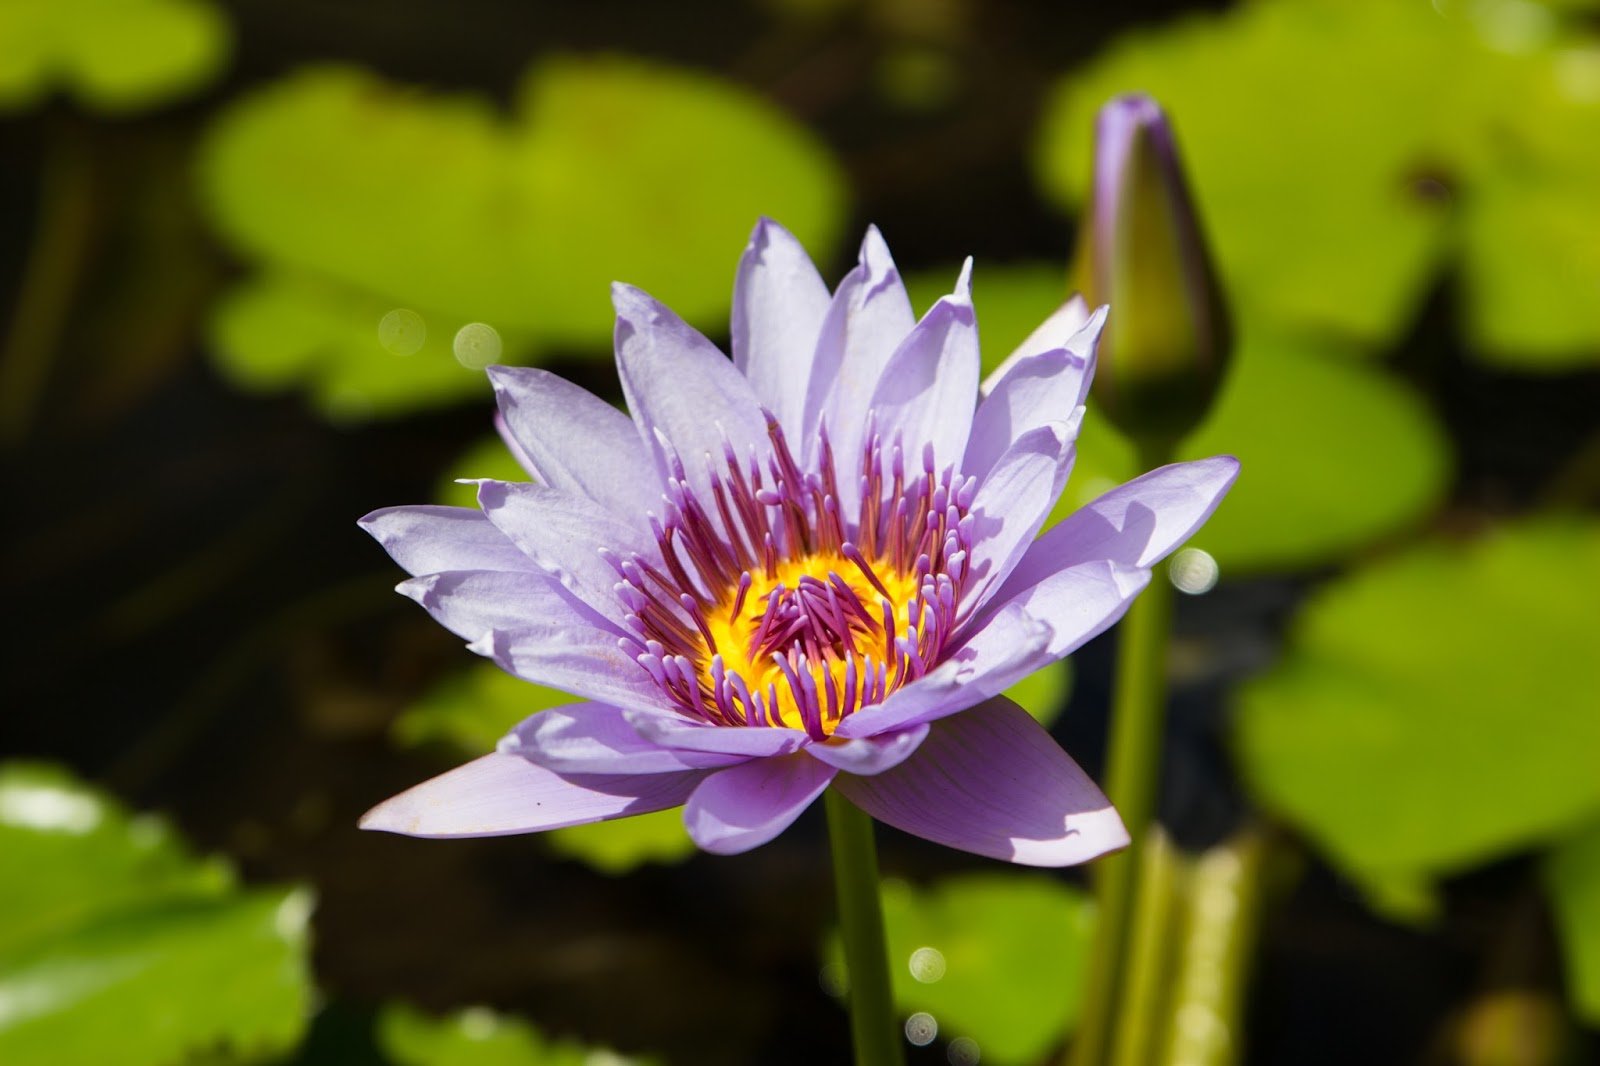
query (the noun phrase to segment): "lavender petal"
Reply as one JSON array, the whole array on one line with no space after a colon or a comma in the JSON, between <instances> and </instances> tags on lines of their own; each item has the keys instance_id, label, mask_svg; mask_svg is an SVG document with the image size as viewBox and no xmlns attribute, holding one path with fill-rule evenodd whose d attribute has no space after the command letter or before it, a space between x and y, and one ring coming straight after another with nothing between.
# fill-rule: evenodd
<instances>
[{"instance_id":1,"label":"lavender petal","mask_svg":"<svg viewBox=\"0 0 1600 1066\"><path fill-rule=\"evenodd\" d=\"M796 440L805 440L804 405L821 328L831 298L826 286L801 244L785 229L765 217L755 227L737 270L731 321L731 346L734 365L746 376L758 400L775 414L786 433Z\"/></svg>"},{"instance_id":2,"label":"lavender petal","mask_svg":"<svg viewBox=\"0 0 1600 1066\"><path fill-rule=\"evenodd\" d=\"M1002 696L936 723L915 755L895 768L871 777L840 775L834 783L845 796L874 818L914 835L961 850L1026 865L1062 866L1080 863L1126 845L1130 839L1117 814L1095 784L1024 710Z\"/></svg>"},{"instance_id":3,"label":"lavender petal","mask_svg":"<svg viewBox=\"0 0 1600 1066\"><path fill-rule=\"evenodd\" d=\"M846 464L861 455L869 405L890 358L916 323L911 304L887 246L876 227L869 227L861 246L858 263L836 289L821 329L804 410L804 464L814 470L820 451L817 428L825 423L834 455ZM843 477L841 507L847 517L854 518L859 504L853 479Z\"/></svg>"},{"instance_id":4,"label":"lavender petal","mask_svg":"<svg viewBox=\"0 0 1600 1066\"><path fill-rule=\"evenodd\" d=\"M825 742L813 744L804 749L810 756L838 770L857 775L874 775L895 767L911 756L928 734L929 726L924 722L903 730L854 739L834 737Z\"/></svg>"},{"instance_id":5,"label":"lavender petal","mask_svg":"<svg viewBox=\"0 0 1600 1066\"><path fill-rule=\"evenodd\" d=\"M616 356L624 396L664 484L672 475L675 458L681 461L690 487L703 502L713 499L706 458L710 457L720 469L727 443L742 460L752 447L765 455L768 441L766 423L750 383L718 349L666 307L636 288L620 284L613 286L613 301L617 311ZM653 501L636 499L632 508L635 515Z\"/></svg>"},{"instance_id":6,"label":"lavender petal","mask_svg":"<svg viewBox=\"0 0 1600 1066\"><path fill-rule=\"evenodd\" d=\"M583 703L550 708L533 715L518 725L501 743L501 752L519 755L558 774L651 774L726 767L745 760L741 756L666 749L640 735L621 709L601 703Z\"/></svg>"},{"instance_id":7,"label":"lavender petal","mask_svg":"<svg viewBox=\"0 0 1600 1066\"><path fill-rule=\"evenodd\" d=\"M1213 513L1238 476L1239 462L1229 455L1161 467L1112 490L1077 511L1035 540L994 598L998 601L1009 600L1056 571L1092 560L1105 559L1126 566L1149 568L1185 541Z\"/></svg>"},{"instance_id":8,"label":"lavender petal","mask_svg":"<svg viewBox=\"0 0 1600 1066\"><path fill-rule=\"evenodd\" d=\"M536 569L536 565L481 513L473 509L443 506L399 506L372 511L357 523L375 539L401 567L413 576L454 570L527 571Z\"/></svg>"},{"instance_id":9,"label":"lavender petal","mask_svg":"<svg viewBox=\"0 0 1600 1066\"><path fill-rule=\"evenodd\" d=\"M1074 341L1082 350L1058 348L1017 359L995 377L976 410L962 471L981 478L1005 450L1023 433L1047 422L1067 420L1068 414L1084 404L1093 370L1096 344L1106 316L1103 308L1098 310Z\"/></svg>"},{"instance_id":10,"label":"lavender petal","mask_svg":"<svg viewBox=\"0 0 1600 1066\"><path fill-rule=\"evenodd\" d=\"M1073 423L1048 423L1024 433L1003 453L979 487L970 510L973 545L970 554L963 604L966 614L981 607L989 590L999 586L1024 555L1063 489L1073 464L1077 421L1084 409L1077 407Z\"/></svg>"},{"instance_id":11,"label":"lavender petal","mask_svg":"<svg viewBox=\"0 0 1600 1066\"><path fill-rule=\"evenodd\" d=\"M494 752L416 786L376 806L361 819L361 828L424 837L475 837L527 833L641 814L684 804L705 776L703 770L674 774L561 776L515 755Z\"/></svg>"},{"instance_id":12,"label":"lavender petal","mask_svg":"<svg viewBox=\"0 0 1600 1066\"><path fill-rule=\"evenodd\" d=\"M636 516L630 522L585 497L539 485L483 480L478 482L478 502L487 518L537 566L558 579L571 593L601 612L615 617L621 610L614 588L621 576L598 552L602 545L624 558L638 554L651 561L659 557L654 542Z\"/></svg>"},{"instance_id":13,"label":"lavender petal","mask_svg":"<svg viewBox=\"0 0 1600 1066\"><path fill-rule=\"evenodd\" d=\"M833 768L800 754L786 757L755 760L714 773L697 786L685 806L684 821L689 834L702 849L717 854L736 854L766 843L790 825L820 795L837 773Z\"/></svg>"},{"instance_id":14,"label":"lavender petal","mask_svg":"<svg viewBox=\"0 0 1600 1066\"><path fill-rule=\"evenodd\" d=\"M618 645L619 631L565 590L556 579L541 572L515 573L460 571L428 575L403 582L396 588L428 610L437 621L469 642L469 649L490 658L514 675L590 699L626 707L655 707L663 697L646 672Z\"/></svg>"},{"instance_id":15,"label":"lavender petal","mask_svg":"<svg viewBox=\"0 0 1600 1066\"><path fill-rule=\"evenodd\" d=\"M981 374L977 324L970 293L971 259L964 265L953 294L939 299L904 339L887 364L871 400L884 440L902 440L908 456L921 457L925 445L931 445L937 467L959 463L966 449Z\"/></svg>"},{"instance_id":16,"label":"lavender petal","mask_svg":"<svg viewBox=\"0 0 1600 1066\"><path fill-rule=\"evenodd\" d=\"M628 416L580 387L542 369L496 366L487 370L507 433L518 443L518 457L540 481L552 488L585 496L629 519L638 517L640 500L652 498L661 491L646 449Z\"/></svg>"}]
</instances>

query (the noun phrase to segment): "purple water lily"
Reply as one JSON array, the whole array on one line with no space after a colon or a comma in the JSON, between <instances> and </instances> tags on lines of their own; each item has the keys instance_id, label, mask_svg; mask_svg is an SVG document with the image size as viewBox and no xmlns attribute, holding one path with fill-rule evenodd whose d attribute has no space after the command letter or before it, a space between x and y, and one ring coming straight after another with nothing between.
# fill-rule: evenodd
<instances>
[{"instance_id":1,"label":"purple water lily","mask_svg":"<svg viewBox=\"0 0 1600 1066\"><path fill-rule=\"evenodd\" d=\"M491 753L384 802L365 817L363 827L437 838L530 832L684 806L687 831L704 850L733 854L771 840L831 785L873 817L930 841L1033 866L1079 863L1128 842L1122 823L1099 789L1024 710L999 693L1028 674L1061 658L1118 620L1160 560L1210 516L1238 473L1231 456L1167 466L1118 488L1036 537L1067 479L1104 313L1072 300L1045 321L983 386L968 269L919 322L880 234L869 229L857 265L831 295L797 240L766 220L757 225L735 280L731 360L662 305L631 286L615 285L617 364L630 416L542 369L491 368L504 434L532 483L478 482L479 510L430 506L380 509L361 522L413 577L398 588L507 671L583 699L528 718Z\"/></svg>"}]
</instances>

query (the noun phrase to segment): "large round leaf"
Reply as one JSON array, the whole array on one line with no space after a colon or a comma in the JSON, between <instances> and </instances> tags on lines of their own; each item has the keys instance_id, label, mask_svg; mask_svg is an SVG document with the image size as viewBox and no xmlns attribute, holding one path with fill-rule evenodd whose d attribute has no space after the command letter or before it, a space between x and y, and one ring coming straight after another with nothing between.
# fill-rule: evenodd
<instances>
[{"instance_id":1,"label":"large round leaf","mask_svg":"<svg viewBox=\"0 0 1600 1066\"><path fill-rule=\"evenodd\" d=\"M311 997L306 943L310 896L299 889L239 890L225 865L191 857L164 824L152 818L131 818L105 797L59 771L29 764L0 766L0 1060L11 1066L72 1062L159 1066L222 1050L243 1060L270 1056L293 1046L304 1030Z\"/></svg>"},{"instance_id":2,"label":"large round leaf","mask_svg":"<svg viewBox=\"0 0 1600 1066\"><path fill-rule=\"evenodd\" d=\"M452 357L474 365L453 341L464 324L485 323L501 337L494 361L525 361L550 344L598 354L609 350L613 321L608 288L614 279L639 284L700 326L721 329L735 265L753 222L764 213L778 218L824 257L841 223L844 185L833 162L817 141L751 92L704 75L621 58L549 60L530 72L513 115L503 115L480 97L424 95L348 67L304 70L239 102L218 121L202 149L202 186L214 223L239 251L274 272L266 286L281 315L313 328L287 346L267 315L249 312L260 291L224 303L213 338L226 365L250 368L239 380L264 386L309 379L327 408L333 379L345 394L367 394L375 412L454 400L466 390ZM426 345L398 358L384 339L384 315L414 315L426 324ZM312 305L302 310L281 306L287 299Z\"/></svg>"},{"instance_id":3,"label":"large round leaf","mask_svg":"<svg viewBox=\"0 0 1600 1066\"><path fill-rule=\"evenodd\" d=\"M1600 784L1595 755L1600 749L1600 690L1594 683L1594 642L1600 621L1600 523L1551 520L1500 531L1470 544L1427 544L1330 585L1307 604L1283 662L1241 691L1236 746L1244 775L1264 805L1299 825L1342 864L1358 874L1446 872L1560 835L1600 813Z\"/></svg>"},{"instance_id":4,"label":"large round leaf","mask_svg":"<svg viewBox=\"0 0 1600 1066\"><path fill-rule=\"evenodd\" d=\"M219 71L228 53L230 32L218 9L206 0L50 0L46 2L14 2L0 5L0 111L30 105L52 90L67 89L89 107L111 112L130 111L166 102L208 83Z\"/></svg>"},{"instance_id":5,"label":"large round leaf","mask_svg":"<svg viewBox=\"0 0 1600 1066\"><path fill-rule=\"evenodd\" d=\"M1600 325L1591 296L1600 285L1600 263L1593 254L1593 198L1579 195L1600 180L1600 152L1593 147L1600 110L1594 41L1564 33L1557 22L1526 3L1394 3L1389 0L1258 0L1124 37L1095 63L1064 80L1047 109L1039 140L1039 173L1047 192L1066 203L1081 203L1089 181L1093 114L1112 95L1135 91L1152 94L1169 109L1228 292L1246 318L1281 327L1323 329L1368 342L1352 352L1377 352L1401 335L1447 255L1462 255L1468 289L1465 318L1480 351L1499 361L1539 370L1593 360L1600 351Z\"/></svg>"}]
</instances>

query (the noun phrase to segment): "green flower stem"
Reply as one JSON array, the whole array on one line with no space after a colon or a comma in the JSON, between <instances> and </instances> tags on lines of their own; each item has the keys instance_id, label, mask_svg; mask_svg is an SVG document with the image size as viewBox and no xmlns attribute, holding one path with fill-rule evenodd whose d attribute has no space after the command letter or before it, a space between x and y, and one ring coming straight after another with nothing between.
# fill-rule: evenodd
<instances>
[{"instance_id":1,"label":"green flower stem","mask_svg":"<svg viewBox=\"0 0 1600 1066\"><path fill-rule=\"evenodd\" d=\"M1151 1066L1173 1016L1171 979L1177 963L1189 878L1189 864L1159 826L1153 826L1136 856L1140 864L1118 1014L1114 1020L1112 1056L1113 1066Z\"/></svg>"},{"instance_id":2,"label":"green flower stem","mask_svg":"<svg viewBox=\"0 0 1600 1066\"><path fill-rule=\"evenodd\" d=\"M1163 566L1157 566L1147 589L1137 598L1120 626L1106 788L1133 841L1129 850L1102 859L1094 866L1097 924L1079 1030L1072 1044L1071 1061L1075 1066L1100 1066L1112 1060L1112 1043L1129 978L1127 972L1140 868L1154 814L1160 772L1163 717L1167 693L1166 661L1174 593ZM1147 445L1140 449L1140 469L1154 469L1170 461L1170 448Z\"/></svg>"},{"instance_id":3,"label":"green flower stem","mask_svg":"<svg viewBox=\"0 0 1600 1066\"><path fill-rule=\"evenodd\" d=\"M1244 1002L1260 921L1264 877L1270 842L1267 830L1251 828L1212 848L1193 861L1186 888L1184 926L1177 940L1165 1054L1145 1060L1167 1066L1230 1066L1243 1058L1242 1029Z\"/></svg>"},{"instance_id":4,"label":"green flower stem","mask_svg":"<svg viewBox=\"0 0 1600 1066\"><path fill-rule=\"evenodd\" d=\"M848 977L852 1038L856 1066L900 1066L904 1058L892 998L872 819L832 788L825 796L841 931Z\"/></svg>"}]
</instances>

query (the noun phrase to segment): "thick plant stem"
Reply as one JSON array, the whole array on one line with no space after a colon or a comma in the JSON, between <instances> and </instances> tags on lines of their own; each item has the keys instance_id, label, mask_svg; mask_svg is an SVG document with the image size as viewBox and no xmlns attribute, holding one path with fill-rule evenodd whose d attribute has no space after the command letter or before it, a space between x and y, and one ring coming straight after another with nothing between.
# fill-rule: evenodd
<instances>
[{"instance_id":1,"label":"thick plant stem","mask_svg":"<svg viewBox=\"0 0 1600 1066\"><path fill-rule=\"evenodd\" d=\"M892 1000L872 819L835 790L828 789L825 798L841 932L848 976L852 1038L856 1066L900 1066L904 1058Z\"/></svg>"},{"instance_id":2,"label":"thick plant stem","mask_svg":"<svg viewBox=\"0 0 1600 1066\"><path fill-rule=\"evenodd\" d=\"M1170 1022L1163 1055L1145 1060L1163 1066L1232 1066L1242 1059L1244 1002L1258 937L1271 836L1258 827L1241 830L1232 838L1209 849L1193 861L1188 875L1185 926L1175 938L1176 965L1171 983Z\"/></svg>"},{"instance_id":3,"label":"thick plant stem","mask_svg":"<svg viewBox=\"0 0 1600 1066\"><path fill-rule=\"evenodd\" d=\"M1162 730L1167 688L1166 667L1173 592L1163 567L1157 566L1149 586L1134 603L1120 626L1105 792L1119 812L1133 842L1127 851L1101 859L1094 868L1097 923L1080 1026L1074 1041L1070 1061L1076 1066L1101 1066L1113 1060L1112 1045L1128 979L1126 972L1141 864L1155 810L1160 771ZM1141 449L1141 469L1154 469L1170 459L1170 448L1149 446Z\"/></svg>"},{"instance_id":4,"label":"thick plant stem","mask_svg":"<svg viewBox=\"0 0 1600 1066\"><path fill-rule=\"evenodd\" d=\"M1114 1066L1151 1066L1172 1017L1171 978L1177 961L1184 902L1190 879L1189 864L1159 826L1153 826L1138 850L1140 868L1125 957L1118 1015L1113 1019L1111 1057Z\"/></svg>"}]
</instances>

